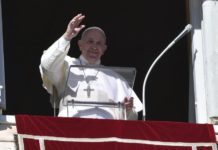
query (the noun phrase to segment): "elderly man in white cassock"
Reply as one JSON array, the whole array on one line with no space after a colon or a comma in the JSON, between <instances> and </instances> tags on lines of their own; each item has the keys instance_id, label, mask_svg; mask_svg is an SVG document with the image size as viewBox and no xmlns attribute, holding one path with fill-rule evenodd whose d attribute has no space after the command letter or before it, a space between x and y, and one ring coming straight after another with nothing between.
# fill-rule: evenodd
<instances>
[{"instance_id":1,"label":"elderly man in white cassock","mask_svg":"<svg viewBox=\"0 0 218 150\"><path fill-rule=\"evenodd\" d=\"M110 70L102 71L100 69L84 68L88 65L102 67L101 62L101 57L107 49L106 40L106 36L103 30L98 27L89 27L82 33L81 38L78 42L78 44L81 54L79 58L76 58L68 56L68 52L70 47L70 42L86 25L80 25L85 16L81 14L79 14L70 21L64 34L44 52L41 58L40 71L43 81L43 85L50 95L56 95L59 100L59 111L58 116L63 117L76 117L87 118L110 119L121 119L120 114L121 113L125 114L128 120L134 120L138 119L138 112L142 110L142 103L130 86L126 83L124 79L116 73ZM118 109L111 107L76 106L69 106L71 100L80 101L108 102L119 103L124 107L124 113ZM73 65L77 65L82 67L69 69Z\"/></svg>"}]
</instances>

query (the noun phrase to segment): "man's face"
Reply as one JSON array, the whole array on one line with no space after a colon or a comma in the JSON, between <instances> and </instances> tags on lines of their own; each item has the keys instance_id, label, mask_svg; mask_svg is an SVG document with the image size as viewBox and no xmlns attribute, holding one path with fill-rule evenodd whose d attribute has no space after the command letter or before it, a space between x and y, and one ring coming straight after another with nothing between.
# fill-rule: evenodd
<instances>
[{"instance_id":1,"label":"man's face","mask_svg":"<svg viewBox=\"0 0 218 150\"><path fill-rule=\"evenodd\" d=\"M78 41L78 44L82 54L88 61L91 64L95 64L101 57L104 53L107 47L106 44L106 40L104 36L100 31L96 29L91 29L93 30L88 31L82 39Z\"/></svg>"}]
</instances>

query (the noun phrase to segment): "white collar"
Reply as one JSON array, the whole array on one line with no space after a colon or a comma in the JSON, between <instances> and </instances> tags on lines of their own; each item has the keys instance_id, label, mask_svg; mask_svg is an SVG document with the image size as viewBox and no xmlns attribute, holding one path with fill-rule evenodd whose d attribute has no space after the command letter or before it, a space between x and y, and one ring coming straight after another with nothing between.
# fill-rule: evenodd
<instances>
[{"instance_id":1,"label":"white collar","mask_svg":"<svg viewBox=\"0 0 218 150\"><path fill-rule=\"evenodd\" d=\"M82 55L81 54L79 58L83 66L84 65L91 65L93 64L89 64L88 60ZM92 65L100 65L101 61L99 60L94 64Z\"/></svg>"}]
</instances>

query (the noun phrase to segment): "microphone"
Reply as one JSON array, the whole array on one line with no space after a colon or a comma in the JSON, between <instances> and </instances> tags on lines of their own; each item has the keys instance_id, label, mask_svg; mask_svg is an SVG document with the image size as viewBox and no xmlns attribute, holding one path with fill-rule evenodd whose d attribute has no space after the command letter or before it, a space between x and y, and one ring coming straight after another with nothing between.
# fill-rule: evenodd
<instances>
[{"instance_id":1,"label":"microphone","mask_svg":"<svg viewBox=\"0 0 218 150\"><path fill-rule=\"evenodd\" d=\"M143 117L142 115L144 122L146 119L146 112L145 107L146 109L145 98L145 90L147 81L150 73L154 66L165 53L178 41L188 33L192 30L192 26L193 25L189 24L187 25L186 25L183 31L168 45L158 56L153 62L149 68L144 79L143 86L142 99L143 97Z\"/></svg>"},{"instance_id":2,"label":"microphone","mask_svg":"<svg viewBox=\"0 0 218 150\"><path fill-rule=\"evenodd\" d=\"M186 25L184 29L173 41L175 43L178 41L184 36L191 31L192 27L192 26L193 25L189 24L187 25Z\"/></svg>"}]
</instances>

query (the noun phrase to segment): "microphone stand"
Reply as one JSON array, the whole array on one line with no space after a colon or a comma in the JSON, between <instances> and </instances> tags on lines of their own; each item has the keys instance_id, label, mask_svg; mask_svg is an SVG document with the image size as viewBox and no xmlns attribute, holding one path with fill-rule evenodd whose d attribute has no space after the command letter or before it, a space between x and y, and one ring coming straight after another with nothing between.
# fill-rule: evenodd
<instances>
[{"instance_id":1,"label":"microphone stand","mask_svg":"<svg viewBox=\"0 0 218 150\"><path fill-rule=\"evenodd\" d=\"M145 98L145 93L147 81L151 71L155 65L166 52L180 39L189 32L191 31L192 27L189 23L188 25L186 25L185 29L171 42L158 56L153 62L149 68L144 79L143 86L142 96L143 100L143 115L142 117L144 118L142 118L145 122L146 118L146 112L145 110L146 106L145 101L146 103Z\"/></svg>"}]
</instances>

